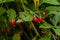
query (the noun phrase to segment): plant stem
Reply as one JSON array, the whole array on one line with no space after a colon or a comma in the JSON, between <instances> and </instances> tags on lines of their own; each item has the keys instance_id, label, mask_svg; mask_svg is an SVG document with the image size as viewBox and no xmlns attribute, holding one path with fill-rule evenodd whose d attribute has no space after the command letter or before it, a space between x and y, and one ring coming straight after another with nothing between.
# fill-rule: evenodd
<instances>
[{"instance_id":1,"label":"plant stem","mask_svg":"<svg viewBox=\"0 0 60 40\"><path fill-rule=\"evenodd\" d=\"M7 28L8 27L9 27L6 22L6 20L4 21Z\"/></svg>"},{"instance_id":2,"label":"plant stem","mask_svg":"<svg viewBox=\"0 0 60 40\"><path fill-rule=\"evenodd\" d=\"M30 31L31 38L33 38L32 32Z\"/></svg>"},{"instance_id":3,"label":"plant stem","mask_svg":"<svg viewBox=\"0 0 60 40\"><path fill-rule=\"evenodd\" d=\"M32 40L36 40L38 36L37 34Z\"/></svg>"},{"instance_id":4,"label":"plant stem","mask_svg":"<svg viewBox=\"0 0 60 40\"><path fill-rule=\"evenodd\" d=\"M39 37L40 35L32 22L31 21L32 26L34 29L34 30Z\"/></svg>"},{"instance_id":5,"label":"plant stem","mask_svg":"<svg viewBox=\"0 0 60 40\"><path fill-rule=\"evenodd\" d=\"M59 40L59 36L57 36L58 40Z\"/></svg>"},{"instance_id":6,"label":"plant stem","mask_svg":"<svg viewBox=\"0 0 60 40\"><path fill-rule=\"evenodd\" d=\"M20 27L23 32L28 39L29 40L30 40L30 39L26 33L24 31L22 27Z\"/></svg>"},{"instance_id":7,"label":"plant stem","mask_svg":"<svg viewBox=\"0 0 60 40\"><path fill-rule=\"evenodd\" d=\"M25 12L26 12L26 9L22 1L22 0L21 1L22 5Z\"/></svg>"},{"instance_id":8,"label":"plant stem","mask_svg":"<svg viewBox=\"0 0 60 40\"><path fill-rule=\"evenodd\" d=\"M25 22L26 27L29 31L32 38L33 38L33 36L31 32L28 28L27 24Z\"/></svg>"},{"instance_id":9,"label":"plant stem","mask_svg":"<svg viewBox=\"0 0 60 40\"><path fill-rule=\"evenodd\" d=\"M5 2L5 6L7 7L8 10L9 8Z\"/></svg>"},{"instance_id":10,"label":"plant stem","mask_svg":"<svg viewBox=\"0 0 60 40\"><path fill-rule=\"evenodd\" d=\"M50 31L52 35L54 40L56 40L56 38L54 34Z\"/></svg>"}]
</instances>

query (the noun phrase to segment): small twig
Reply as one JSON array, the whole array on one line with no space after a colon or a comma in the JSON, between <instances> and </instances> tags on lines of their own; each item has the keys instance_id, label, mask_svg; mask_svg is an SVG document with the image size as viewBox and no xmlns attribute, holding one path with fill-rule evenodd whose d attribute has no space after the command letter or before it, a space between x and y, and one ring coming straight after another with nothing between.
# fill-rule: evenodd
<instances>
[{"instance_id":1,"label":"small twig","mask_svg":"<svg viewBox=\"0 0 60 40\"><path fill-rule=\"evenodd\" d=\"M23 32L28 39L29 40L30 40L30 39L26 33L24 31L22 27L20 27Z\"/></svg>"},{"instance_id":2,"label":"small twig","mask_svg":"<svg viewBox=\"0 0 60 40\"><path fill-rule=\"evenodd\" d=\"M32 26L34 29L34 30L39 37L40 35L32 22L31 21Z\"/></svg>"},{"instance_id":3,"label":"small twig","mask_svg":"<svg viewBox=\"0 0 60 40\"><path fill-rule=\"evenodd\" d=\"M54 40L56 40L55 35L54 37L54 33L53 35L52 33Z\"/></svg>"},{"instance_id":4,"label":"small twig","mask_svg":"<svg viewBox=\"0 0 60 40\"><path fill-rule=\"evenodd\" d=\"M4 21L7 28L8 27L9 27L6 22L6 20Z\"/></svg>"},{"instance_id":5,"label":"small twig","mask_svg":"<svg viewBox=\"0 0 60 40\"><path fill-rule=\"evenodd\" d=\"M26 27L30 32L32 38L33 36L30 30L29 30L27 25L26 24L25 22Z\"/></svg>"},{"instance_id":6,"label":"small twig","mask_svg":"<svg viewBox=\"0 0 60 40\"><path fill-rule=\"evenodd\" d=\"M30 30L30 34L33 39L33 37L32 32Z\"/></svg>"},{"instance_id":7,"label":"small twig","mask_svg":"<svg viewBox=\"0 0 60 40\"><path fill-rule=\"evenodd\" d=\"M37 34L32 40L36 40L38 36Z\"/></svg>"},{"instance_id":8,"label":"small twig","mask_svg":"<svg viewBox=\"0 0 60 40\"><path fill-rule=\"evenodd\" d=\"M5 2L5 6L7 7L8 10L9 8Z\"/></svg>"},{"instance_id":9,"label":"small twig","mask_svg":"<svg viewBox=\"0 0 60 40\"><path fill-rule=\"evenodd\" d=\"M26 9L22 1L22 0L21 1L21 2L25 12L26 12Z\"/></svg>"},{"instance_id":10,"label":"small twig","mask_svg":"<svg viewBox=\"0 0 60 40\"><path fill-rule=\"evenodd\" d=\"M54 34L50 31L51 32L54 39L55 40L56 40L56 38Z\"/></svg>"},{"instance_id":11,"label":"small twig","mask_svg":"<svg viewBox=\"0 0 60 40\"><path fill-rule=\"evenodd\" d=\"M59 40L59 36L57 36L58 40Z\"/></svg>"},{"instance_id":12,"label":"small twig","mask_svg":"<svg viewBox=\"0 0 60 40\"><path fill-rule=\"evenodd\" d=\"M6 22L6 20L4 20L5 24L7 28L9 27ZM6 35L6 40L8 40L7 36L8 37L7 32L6 31L5 35L6 33L5 37Z\"/></svg>"}]
</instances>

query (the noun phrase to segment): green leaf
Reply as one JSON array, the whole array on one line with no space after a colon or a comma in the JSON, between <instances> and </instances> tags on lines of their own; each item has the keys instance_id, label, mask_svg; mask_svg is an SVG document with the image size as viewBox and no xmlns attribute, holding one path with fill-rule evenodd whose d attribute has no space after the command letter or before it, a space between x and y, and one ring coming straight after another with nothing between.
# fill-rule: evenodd
<instances>
[{"instance_id":1,"label":"green leaf","mask_svg":"<svg viewBox=\"0 0 60 40\"><path fill-rule=\"evenodd\" d=\"M56 15L56 14L60 13L60 7L56 6L49 6L48 8L47 6L45 10L48 10L50 12L47 14L48 16L52 14Z\"/></svg>"},{"instance_id":2,"label":"green leaf","mask_svg":"<svg viewBox=\"0 0 60 40\"><path fill-rule=\"evenodd\" d=\"M54 14L54 15L60 12L60 7L58 6L49 6L44 9L49 11L48 15Z\"/></svg>"},{"instance_id":3,"label":"green leaf","mask_svg":"<svg viewBox=\"0 0 60 40\"><path fill-rule=\"evenodd\" d=\"M20 18L24 21L32 21L33 20L33 16L28 12L26 13L24 12L20 12Z\"/></svg>"},{"instance_id":4,"label":"green leaf","mask_svg":"<svg viewBox=\"0 0 60 40\"><path fill-rule=\"evenodd\" d=\"M54 17L57 22L59 22L60 20L60 12L58 12Z\"/></svg>"},{"instance_id":5,"label":"green leaf","mask_svg":"<svg viewBox=\"0 0 60 40\"><path fill-rule=\"evenodd\" d=\"M27 0L23 0L23 3L27 3Z\"/></svg>"},{"instance_id":6,"label":"green leaf","mask_svg":"<svg viewBox=\"0 0 60 40\"><path fill-rule=\"evenodd\" d=\"M36 8L35 7L33 3L30 4L26 6L30 9L30 10L35 11Z\"/></svg>"},{"instance_id":7,"label":"green leaf","mask_svg":"<svg viewBox=\"0 0 60 40\"><path fill-rule=\"evenodd\" d=\"M6 9L1 7L0 8L0 15L4 14L6 11Z\"/></svg>"},{"instance_id":8,"label":"green leaf","mask_svg":"<svg viewBox=\"0 0 60 40\"><path fill-rule=\"evenodd\" d=\"M14 34L12 38L12 40L20 40L21 38L19 33L15 34Z\"/></svg>"},{"instance_id":9,"label":"green leaf","mask_svg":"<svg viewBox=\"0 0 60 40\"><path fill-rule=\"evenodd\" d=\"M9 9L8 11L7 9L8 18L9 16L9 21L10 21L16 18L16 11L13 9Z\"/></svg>"},{"instance_id":10,"label":"green leaf","mask_svg":"<svg viewBox=\"0 0 60 40\"><path fill-rule=\"evenodd\" d=\"M54 26L56 26L57 25L57 21L53 18L51 18L51 21Z\"/></svg>"},{"instance_id":11,"label":"green leaf","mask_svg":"<svg viewBox=\"0 0 60 40\"><path fill-rule=\"evenodd\" d=\"M47 34L42 36L39 40L51 40L51 33L50 32L48 33Z\"/></svg>"},{"instance_id":12,"label":"green leaf","mask_svg":"<svg viewBox=\"0 0 60 40\"><path fill-rule=\"evenodd\" d=\"M19 19L15 22L19 23L17 22L23 22L23 20Z\"/></svg>"},{"instance_id":13,"label":"green leaf","mask_svg":"<svg viewBox=\"0 0 60 40\"><path fill-rule=\"evenodd\" d=\"M56 35L59 35L60 37L60 28L55 28L57 29L52 29L55 31Z\"/></svg>"},{"instance_id":14,"label":"green leaf","mask_svg":"<svg viewBox=\"0 0 60 40\"><path fill-rule=\"evenodd\" d=\"M55 5L60 5L60 2L59 4L58 0L51 0L53 1L49 0L43 0L43 3L47 3Z\"/></svg>"},{"instance_id":15,"label":"green leaf","mask_svg":"<svg viewBox=\"0 0 60 40\"><path fill-rule=\"evenodd\" d=\"M50 12L46 15L49 15L54 14L54 15L58 13L57 11L51 11L53 10L49 11Z\"/></svg>"},{"instance_id":16,"label":"green leaf","mask_svg":"<svg viewBox=\"0 0 60 40\"><path fill-rule=\"evenodd\" d=\"M3 3L7 2L11 2L15 0L0 0L0 4Z\"/></svg>"},{"instance_id":17,"label":"green leaf","mask_svg":"<svg viewBox=\"0 0 60 40\"><path fill-rule=\"evenodd\" d=\"M43 4L43 0L39 0L39 6Z\"/></svg>"},{"instance_id":18,"label":"green leaf","mask_svg":"<svg viewBox=\"0 0 60 40\"><path fill-rule=\"evenodd\" d=\"M60 23L60 7L58 6L50 6L45 8L47 9L45 10L49 10L48 16L49 15L54 14L55 16L51 18L51 21L54 26L56 26L59 21Z\"/></svg>"},{"instance_id":19,"label":"green leaf","mask_svg":"<svg viewBox=\"0 0 60 40\"><path fill-rule=\"evenodd\" d=\"M50 28L54 27L50 24L45 22L44 24L43 22L43 24L39 26L39 28L43 28L45 29L48 28L46 29Z\"/></svg>"},{"instance_id":20,"label":"green leaf","mask_svg":"<svg viewBox=\"0 0 60 40\"><path fill-rule=\"evenodd\" d=\"M55 27L58 23L59 21L60 23L60 12L59 12L56 14L55 15L51 20L52 23Z\"/></svg>"},{"instance_id":21,"label":"green leaf","mask_svg":"<svg viewBox=\"0 0 60 40\"><path fill-rule=\"evenodd\" d=\"M60 29L60 25L58 26L53 26L58 29L59 27Z\"/></svg>"},{"instance_id":22,"label":"green leaf","mask_svg":"<svg viewBox=\"0 0 60 40\"><path fill-rule=\"evenodd\" d=\"M50 6L45 8L47 9L45 10L54 11L60 11L60 6Z\"/></svg>"},{"instance_id":23,"label":"green leaf","mask_svg":"<svg viewBox=\"0 0 60 40\"><path fill-rule=\"evenodd\" d=\"M6 0L6 2L11 2L15 0L13 0Z\"/></svg>"}]
</instances>

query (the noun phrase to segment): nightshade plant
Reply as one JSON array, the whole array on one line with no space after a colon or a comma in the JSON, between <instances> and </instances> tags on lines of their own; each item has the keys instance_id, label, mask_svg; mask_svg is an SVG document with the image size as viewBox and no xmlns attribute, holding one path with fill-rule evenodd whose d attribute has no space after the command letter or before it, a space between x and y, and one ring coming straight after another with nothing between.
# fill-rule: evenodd
<instances>
[{"instance_id":1,"label":"nightshade plant","mask_svg":"<svg viewBox=\"0 0 60 40\"><path fill-rule=\"evenodd\" d=\"M60 0L0 0L0 40L60 40Z\"/></svg>"}]
</instances>

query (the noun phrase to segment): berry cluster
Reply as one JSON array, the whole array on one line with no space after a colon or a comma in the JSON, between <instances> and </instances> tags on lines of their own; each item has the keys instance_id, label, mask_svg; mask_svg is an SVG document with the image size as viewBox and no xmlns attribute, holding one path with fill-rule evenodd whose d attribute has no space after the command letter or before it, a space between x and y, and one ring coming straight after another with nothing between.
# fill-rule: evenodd
<instances>
[{"instance_id":1,"label":"berry cluster","mask_svg":"<svg viewBox=\"0 0 60 40\"><path fill-rule=\"evenodd\" d=\"M34 22L38 22L38 20L41 24L43 21L43 19L41 15L39 18L35 16L34 16L33 20ZM16 21L14 20L13 20L9 23L13 26L16 25ZM11 29L9 28L7 28L7 33L9 33L10 35ZM17 23L19 27L20 26L22 25L22 22L19 22ZM46 12L44 12L43 14L44 18L46 16ZM5 32L4 29L1 29L1 32L4 33ZM33 28L29 28L30 32L32 29Z\"/></svg>"},{"instance_id":2,"label":"berry cluster","mask_svg":"<svg viewBox=\"0 0 60 40\"><path fill-rule=\"evenodd\" d=\"M38 20L41 24L43 20L43 18L41 16L38 18L35 16L33 19L34 22L38 22Z\"/></svg>"},{"instance_id":3,"label":"berry cluster","mask_svg":"<svg viewBox=\"0 0 60 40\"><path fill-rule=\"evenodd\" d=\"M9 34L11 33L11 29L8 27L6 31L7 31L8 35ZM5 33L5 31L2 27L1 32L4 33Z\"/></svg>"},{"instance_id":4,"label":"berry cluster","mask_svg":"<svg viewBox=\"0 0 60 40\"><path fill-rule=\"evenodd\" d=\"M13 26L16 25L16 22L17 21L13 20L9 23ZM22 22L19 22L17 23L19 27L22 23Z\"/></svg>"},{"instance_id":5,"label":"berry cluster","mask_svg":"<svg viewBox=\"0 0 60 40\"><path fill-rule=\"evenodd\" d=\"M13 26L16 25L16 21L14 20L13 20L9 23ZM7 30L7 34L8 32L10 35L11 31L11 30L8 26ZM20 26L22 25L22 22L19 22L17 23L19 27ZM1 31L3 34L5 32L3 28L2 27Z\"/></svg>"},{"instance_id":6,"label":"berry cluster","mask_svg":"<svg viewBox=\"0 0 60 40\"><path fill-rule=\"evenodd\" d=\"M43 19L41 15L38 19L35 15L33 19L34 22L38 22L38 20L41 24L43 21ZM43 16L46 17L46 12L45 13L44 11Z\"/></svg>"}]
</instances>

